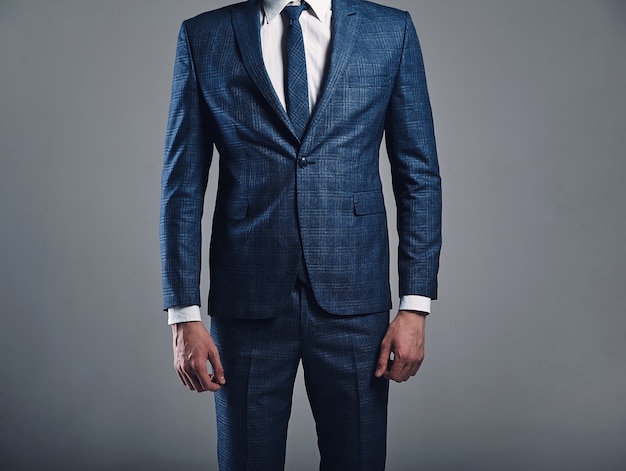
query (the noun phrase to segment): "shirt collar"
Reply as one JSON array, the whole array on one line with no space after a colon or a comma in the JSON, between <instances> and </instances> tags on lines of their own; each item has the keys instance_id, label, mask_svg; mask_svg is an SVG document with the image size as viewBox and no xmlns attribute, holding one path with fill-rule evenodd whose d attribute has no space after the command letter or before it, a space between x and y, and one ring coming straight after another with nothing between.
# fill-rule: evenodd
<instances>
[{"instance_id":1,"label":"shirt collar","mask_svg":"<svg viewBox=\"0 0 626 471\"><path fill-rule=\"evenodd\" d=\"M264 22L268 23L272 21L275 17L279 16L282 11L292 0L262 0L262 11L264 15ZM317 18L321 21L331 10L331 0L305 0L314 15Z\"/></svg>"}]
</instances>

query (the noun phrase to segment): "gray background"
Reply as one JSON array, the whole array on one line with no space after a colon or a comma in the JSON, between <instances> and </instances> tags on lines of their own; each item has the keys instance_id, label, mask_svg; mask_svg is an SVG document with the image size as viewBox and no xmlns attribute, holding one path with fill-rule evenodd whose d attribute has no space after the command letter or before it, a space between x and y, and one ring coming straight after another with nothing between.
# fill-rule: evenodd
<instances>
[{"instance_id":1,"label":"gray background","mask_svg":"<svg viewBox=\"0 0 626 471\"><path fill-rule=\"evenodd\" d=\"M415 380L391 388L388 470L614 470L626 468L625 283L626 279L625 164L626 106L626 3L622 0L390 0L385 3L411 11L422 42L434 113L444 185L444 239L439 300L428 320L426 361ZM2 383L0 387L0 468L5 469L215 469L215 429L212 397L184 391L171 365L171 336L161 309L160 274L157 232L160 170L176 38L181 20L222 4L218 1L0 0L0 293L4 321L0 333ZM314 427L299 377L289 438L288 469L313 470L318 466ZM382 171L388 182L388 168L383 158Z\"/></svg>"}]
</instances>

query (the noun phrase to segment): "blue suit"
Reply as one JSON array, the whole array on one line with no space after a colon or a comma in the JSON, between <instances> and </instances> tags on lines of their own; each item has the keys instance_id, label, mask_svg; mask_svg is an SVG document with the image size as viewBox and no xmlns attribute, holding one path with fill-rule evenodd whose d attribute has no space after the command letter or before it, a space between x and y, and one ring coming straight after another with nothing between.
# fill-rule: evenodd
<instances>
[{"instance_id":1,"label":"blue suit","mask_svg":"<svg viewBox=\"0 0 626 471\"><path fill-rule=\"evenodd\" d=\"M359 0L333 0L333 39L329 66L322 92L301 140L297 136L264 68L259 37L259 4L252 0L196 16L183 24L178 41L162 183L161 225L164 307L200 304L201 217L208 173L214 146L219 154L219 181L211 235L209 313L216 319L229 320L231 326L250 320L273 320L294 306L294 289L299 272L316 311L340 318L354 317L353 322L390 309L388 229L379 170L379 148L384 134L391 165L399 234L399 295L412 294L436 298L441 224L441 191L430 105L418 39L408 13ZM381 340L379 332L371 342Z\"/></svg>"}]
</instances>

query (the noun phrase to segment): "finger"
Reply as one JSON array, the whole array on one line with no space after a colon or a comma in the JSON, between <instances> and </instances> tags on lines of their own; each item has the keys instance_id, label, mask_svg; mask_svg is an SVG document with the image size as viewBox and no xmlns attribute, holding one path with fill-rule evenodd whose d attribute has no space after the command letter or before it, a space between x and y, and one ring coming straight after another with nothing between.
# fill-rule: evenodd
<instances>
[{"instance_id":1,"label":"finger","mask_svg":"<svg viewBox=\"0 0 626 471\"><path fill-rule=\"evenodd\" d=\"M405 363L400 359L396 356L393 362L390 362L391 364L386 376L387 378L397 382L402 382L403 372L404 366L405 368Z\"/></svg>"},{"instance_id":2,"label":"finger","mask_svg":"<svg viewBox=\"0 0 626 471\"><path fill-rule=\"evenodd\" d=\"M388 369L390 361L391 348L390 344L384 340L381 344L381 350L377 361L375 375L376 377L380 377L384 376L388 373Z\"/></svg>"},{"instance_id":3,"label":"finger","mask_svg":"<svg viewBox=\"0 0 626 471\"><path fill-rule=\"evenodd\" d=\"M194 391L195 389L193 382L188 374L184 372L184 369L183 372L181 374L182 377L185 385L189 390Z\"/></svg>"},{"instance_id":4,"label":"finger","mask_svg":"<svg viewBox=\"0 0 626 471\"><path fill-rule=\"evenodd\" d=\"M205 385L205 389L206 391L215 392L221 389L221 385L217 382L217 380L213 374L209 374L210 379L211 378L209 383Z\"/></svg>"},{"instance_id":5,"label":"finger","mask_svg":"<svg viewBox=\"0 0 626 471\"><path fill-rule=\"evenodd\" d=\"M417 371L416 366L416 362L411 359L407 359L406 356L396 354L393 364L390 369L389 374L389 378L397 382L403 382L408 380L412 376L412 371Z\"/></svg>"},{"instance_id":6,"label":"finger","mask_svg":"<svg viewBox=\"0 0 626 471\"><path fill-rule=\"evenodd\" d=\"M220 384L216 383L213 375L209 374L206 364L206 360L199 362L195 371L198 380L201 385L202 390L198 392L209 391L215 392L220 388Z\"/></svg>"},{"instance_id":7,"label":"finger","mask_svg":"<svg viewBox=\"0 0 626 471\"><path fill-rule=\"evenodd\" d=\"M177 373L180 379L184 386L191 390L194 390L193 384L191 380L189 379L188 375L185 371L184 365L179 364L175 363L174 366Z\"/></svg>"},{"instance_id":8,"label":"finger","mask_svg":"<svg viewBox=\"0 0 626 471\"><path fill-rule=\"evenodd\" d=\"M411 377L416 375L420 368L423 360L418 360L414 365L412 369L411 370L410 375Z\"/></svg>"},{"instance_id":9,"label":"finger","mask_svg":"<svg viewBox=\"0 0 626 471\"><path fill-rule=\"evenodd\" d=\"M212 384L224 385L226 382L224 371L219 354L217 349L214 344L210 349L208 355L208 359L212 366L213 370L212 380Z\"/></svg>"},{"instance_id":10,"label":"finger","mask_svg":"<svg viewBox=\"0 0 626 471\"><path fill-rule=\"evenodd\" d=\"M405 363L400 373L400 381L403 382L408 380L411 376L411 371L413 367L411 363Z\"/></svg>"},{"instance_id":11,"label":"finger","mask_svg":"<svg viewBox=\"0 0 626 471\"><path fill-rule=\"evenodd\" d=\"M177 368L175 368L178 376L184 386L187 386L187 382L186 382L185 378Z\"/></svg>"},{"instance_id":12,"label":"finger","mask_svg":"<svg viewBox=\"0 0 626 471\"><path fill-rule=\"evenodd\" d=\"M203 391L200 392L204 392L206 391L215 392L221 388L221 385L218 384L212 374L208 374L209 379L207 383L206 381L205 383L206 379L203 379L202 388L203 386Z\"/></svg>"},{"instance_id":13,"label":"finger","mask_svg":"<svg viewBox=\"0 0 626 471\"><path fill-rule=\"evenodd\" d=\"M398 363L397 368L390 371L390 379L399 382L403 382L409 380L413 376L415 376L421 365L421 360L398 360L397 363Z\"/></svg>"},{"instance_id":14,"label":"finger","mask_svg":"<svg viewBox=\"0 0 626 471\"><path fill-rule=\"evenodd\" d=\"M419 370L424 360L424 351L421 347L418 351L417 357L414 363L414 367L411 370L411 376L415 376Z\"/></svg>"},{"instance_id":15,"label":"finger","mask_svg":"<svg viewBox=\"0 0 626 471\"><path fill-rule=\"evenodd\" d=\"M185 379L188 389L192 391L196 391L197 389L195 385L194 379L194 375L190 373L188 373L184 371L183 375Z\"/></svg>"},{"instance_id":16,"label":"finger","mask_svg":"<svg viewBox=\"0 0 626 471\"><path fill-rule=\"evenodd\" d=\"M191 389L202 393L205 389L203 386L201 378L199 372L202 367L203 362L199 361L192 357L185 365L183 370L185 375L192 387ZM208 371L206 374L208 375ZM206 365L205 370L206 372Z\"/></svg>"},{"instance_id":17,"label":"finger","mask_svg":"<svg viewBox=\"0 0 626 471\"><path fill-rule=\"evenodd\" d=\"M383 377L387 379L392 379L390 373L391 370L393 366L394 360L389 359L388 362L387 367L383 374Z\"/></svg>"}]
</instances>

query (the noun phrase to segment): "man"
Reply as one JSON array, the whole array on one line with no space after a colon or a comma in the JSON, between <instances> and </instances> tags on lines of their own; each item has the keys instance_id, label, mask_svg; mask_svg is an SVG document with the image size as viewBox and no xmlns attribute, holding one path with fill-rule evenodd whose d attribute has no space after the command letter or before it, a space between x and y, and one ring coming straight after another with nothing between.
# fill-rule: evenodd
<instances>
[{"instance_id":1,"label":"man","mask_svg":"<svg viewBox=\"0 0 626 471\"><path fill-rule=\"evenodd\" d=\"M440 183L430 107L418 39L408 13L359 0L310 0L304 5L286 0L251 0L200 15L183 23L178 42L162 184L161 231L164 295L174 338L175 367L183 384L193 391L215 391L218 432L218 457L221 470L278 470L284 468L285 446L294 378L302 360L307 391L316 423L322 470L384 470L388 379L401 382L415 375L423 359L424 321L436 292L440 242ZM398 221L400 311L389 325L390 294L387 222L379 173L379 148L384 133L391 166ZM199 319L199 293L202 207L214 146L219 154L219 179L210 246L209 334Z\"/></svg>"}]
</instances>

